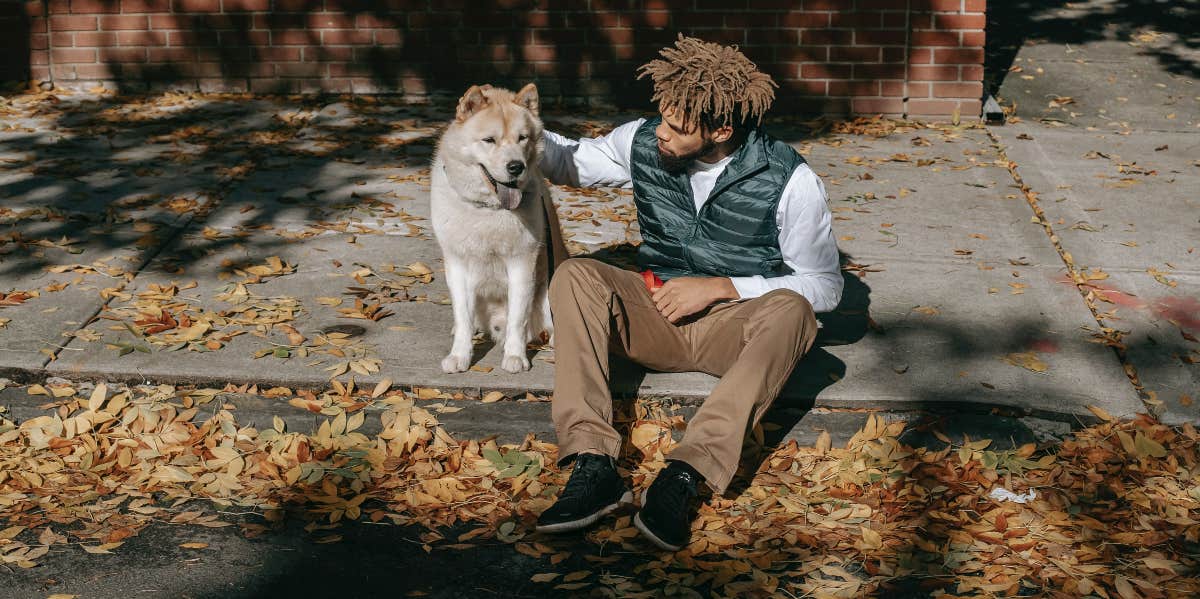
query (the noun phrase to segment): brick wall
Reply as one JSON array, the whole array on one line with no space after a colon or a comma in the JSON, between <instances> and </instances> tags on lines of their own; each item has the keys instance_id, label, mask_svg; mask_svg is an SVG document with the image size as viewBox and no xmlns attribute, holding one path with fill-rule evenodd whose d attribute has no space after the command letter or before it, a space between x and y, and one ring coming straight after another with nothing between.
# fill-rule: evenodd
<instances>
[{"instance_id":1,"label":"brick wall","mask_svg":"<svg viewBox=\"0 0 1200 599\"><path fill-rule=\"evenodd\" d=\"M13 51L6 51L0 71L6 79L52 80L57 87L89 88L100 84L126 91L158 88L270 92L397 92L416 97L444 94L455 96L472 83L487 82L514 85L535 79L546 99L646 108L650 84L633 80L636 66L651 58L679 32L737 45L781 84L778 107L810 113L877 114L969 118L979 116L983 74L985 0L492 0L177 0L0 0L0 32Z\"/></svg>"}]
</instances>

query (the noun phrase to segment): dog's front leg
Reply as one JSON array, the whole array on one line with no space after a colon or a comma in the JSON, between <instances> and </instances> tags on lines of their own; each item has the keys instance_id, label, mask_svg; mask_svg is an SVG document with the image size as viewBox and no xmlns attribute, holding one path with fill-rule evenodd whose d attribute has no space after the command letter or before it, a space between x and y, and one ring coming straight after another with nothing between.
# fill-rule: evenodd
<instances>
[{"instance_id":1,"label":"dog's front leg","mask_svg":"<svg viewBox=\"0 0 1200 599\"><path fill-rule=\"evenodd\" d=\"M474 287L471 280L473 274L465 263L446 255L445 260L446 276L451 298L454 319L453 330L453 340L450 352L442 361L441 365L444 372L449 373L463 372L469 369L473 350L475 298Z\"/></svg>"},{"instance_id":2,"label":"dog's front leg","mask_svg":"<svg viewBox=\"0 0 1200 599\"><path fill-rule=\"evenodd\" d=\"M508 285L507 318L504 345L504 355L501 365L504 370L514 373L530 369L530 363L526 355L527 331L534 295L536 256L510 257L506 262Z\"/></svg>"}]
</instances>

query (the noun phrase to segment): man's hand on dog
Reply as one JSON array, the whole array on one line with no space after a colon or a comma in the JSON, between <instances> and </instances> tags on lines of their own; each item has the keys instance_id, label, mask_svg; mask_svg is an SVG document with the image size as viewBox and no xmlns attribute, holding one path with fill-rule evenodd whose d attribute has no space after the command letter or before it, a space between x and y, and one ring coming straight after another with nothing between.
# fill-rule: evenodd
<instances>
[{"instance_id":1,"label":"man's hand on dog","mask_svg":"<svg viewBox=\"0 0 1200 599\"><path fill-rule=\"evenodd\" d=\"M721 277L682 277L670 279L652 294L652 299L660 312L670 323L675 323L706 308L719 301L739 299L739 295L729 278Z\"/></svg>"}]
</instances>

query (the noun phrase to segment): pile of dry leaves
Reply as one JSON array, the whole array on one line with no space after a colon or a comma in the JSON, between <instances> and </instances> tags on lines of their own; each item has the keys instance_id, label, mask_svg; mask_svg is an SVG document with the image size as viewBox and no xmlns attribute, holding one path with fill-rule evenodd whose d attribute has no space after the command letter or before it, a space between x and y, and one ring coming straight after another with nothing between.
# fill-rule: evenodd
<instances>
[{"instance_id":1,"label":"pile of dry leaves","mask_svg":"<svg viewBox=\"0 0 1200 599\"><path fill-rule=\"evenodd\" d=\"M1109 418L1044 452L1030 445L1013 450L991 450L986 439L937 451L904 446L896 440L905 425L872 417L844 448L833 448L824 434L815 447L782 446L774 451L737 498L712 498L699 509L690 546L674 554L658 554L639 539L627 516L603 523L587 535L598 548L620 546L638 559L585 555L595 570L561 573L557 567L568 555L555 540L534 535L530 524L553 499L566 474L555 468L556 446L530 438L517 446L452 438L414 397L382 383L371 391L338 382L321 394L276 389L268 394L291 406L325 416L314 434L287 430L282 418L261 430L239 424L218 390L148 387L117 391L64 384L28 387L28 394L44 397L45 414L17 424L0 418L0 563L33 569L54 544L73 544L90 553L110 553L152 521L212 527L235 525L188 503L196 498L260 512L261 521L238 524L246 535L264 534L287 513L301 513L320 525L361 518L430 528L422 538L434 550L455 550L481 543L510 543L515 551L543 558L544 570L531 578L559 591L652 597L665 590L708 590L717 596L854 596L920 592L946 596L1093 595L1104 597L1185 597L1200 592L1196 555L1200 545L1200 435L1189 425L1178 431L1152 421L1116 422ZM627 465L632 484L640 487L653 477L683 420L640 403L635 406ZM448 526L473 525L455 538L443 538Z\"/></svg>"}]
</instances>

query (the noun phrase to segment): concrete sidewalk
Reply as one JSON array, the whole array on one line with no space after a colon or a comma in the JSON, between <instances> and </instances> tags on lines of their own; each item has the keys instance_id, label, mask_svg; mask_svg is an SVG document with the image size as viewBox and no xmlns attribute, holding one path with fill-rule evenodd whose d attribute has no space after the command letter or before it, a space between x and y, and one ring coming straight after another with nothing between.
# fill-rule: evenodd
<instances>
[{"instance_id":1,"label":"concrete sidewalk","mask_svg":"<svg viewBox=\"0 0 1200 599\"><path fill-rule=\"evenodd\" d=\"M552 387L553 351L537 352L531 372L511 376L498 368L497 348L480 346L476 371L446 376L437 367L448 346L451 316L438 250L428 231L427 161L443 111L367 102L304 105L257 99L171 96L137 104L105 99L19 97L9 109L21 115L0 139L0 190L13 241L0 266L4 289L41 293L2 311L11 321L0 334L0 360L9 376L271 386L317 387L336 373L352 374L364 385L387 377L399 385L464 391L474 397L490 391L548 393ZM1090 417L1089 404L1126 418L1144 409L1113 351L1093 341L1098 324L1074 285L1062 260L1019 190L985 128L923 128L880 123L813 132L796 123L778 122L775 129L802 152L825 181L846 266L847 295L840 310L826 317L821 346L798 368L785 405L903 410L940 408L987 412L995 408L1069 419ZM628 192L557 188L554 194L574 252L627 261L638 231ZM629 367L613 380L617 391L702 400L716 379L703 375L645 374ZM571 135L593 134L625 120L621 115L589 118L550 114L549 127Z\"/></svg>"}]
</instances>

